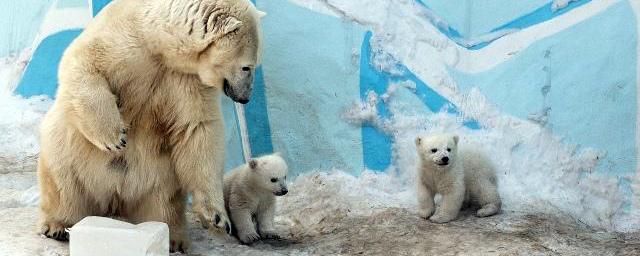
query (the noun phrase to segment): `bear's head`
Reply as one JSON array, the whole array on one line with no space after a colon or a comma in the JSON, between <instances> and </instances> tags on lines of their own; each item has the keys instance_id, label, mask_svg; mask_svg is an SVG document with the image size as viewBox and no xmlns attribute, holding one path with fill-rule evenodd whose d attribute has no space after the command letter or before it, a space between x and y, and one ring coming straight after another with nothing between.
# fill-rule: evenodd
<instances>
[{"instance_id":1,"label":"bear's head","mask_svg":"<svg viewBox=\"0 0 640 256\"><path fill-rule=\"evenodd\" d=\"M441 168L445 168L455 161L457 153L457 147L459 139L458 135L446 134L435 134L429 135L418 136L415 140L415 142L418 154L423 164L434 165Z\"/></svg>"},{"instance_id":2,"label":"bear's head","mask_svg":"<svg viewBox=\"0 0 640 256\"><path fill-rule=\"evenodd\" d=\"M197 75L204 85L220 89L235 102L246 104L250 98L255 71L260 61L261 47L260 19L267 14L256 9L254 5L248 0L155 0L149 2L143 13L145 22L143 30L148 44L152 52L162 56L163 64L180 72Z\"/></svg>"},{"instance_id":3,"label":"bear's head","mask_svg":"<svg viewBox=\"0 0 640 256\"><path fill-rule=\"evenodd\" d=\"M248 164L249 167L252 174L251 176L252 182L256 189L260 189L272 193L277 196L281 196L287 194L288 192L286 181L288 171L288 167L286 163L279 153L275 153L273 154L251 159Z\"/></svg>"}]
</instances>

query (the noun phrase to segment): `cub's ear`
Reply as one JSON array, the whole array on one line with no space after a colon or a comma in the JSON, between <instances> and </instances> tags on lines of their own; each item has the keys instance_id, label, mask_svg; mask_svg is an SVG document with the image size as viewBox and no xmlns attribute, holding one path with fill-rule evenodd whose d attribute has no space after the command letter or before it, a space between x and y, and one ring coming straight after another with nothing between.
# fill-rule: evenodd
<instances>
[{"instance_id":1,"label":"cub's ear","mask_svg":"<svg viewBox=\"0 0 640 256\"><path fill-rule=\"evenodd\" d=\"M256 159L251 159L248 164L249 164L249 166L252 170L256 170L258 163Z\"/></svg>"},{"instance_id":2,"label":"cub's ear","mask_svg":"<svg viewBox=\"0 0 640 256\"><path fill-rule=\"evenodd\" d=\"M459 136L458 135L454 135L453 138L455 144L457 145L459 141Z\"/></svg>"},{"instance_id":3,"label":"cub's ear","mask_svg":"<svg viewBox=\"0 0 640 256\"><path fill-rule=\"evenodd\" d=\"M422 142L422 138L421 137L417 137L416 136L415 143L417 146L421 145Z\"/></svg>"},{"instance_id":4,"label":"cub's ear","mask_svg":"<svg viewBox=\"0 0 640 256\"><path fill-rule=\"evenodd\" d=\"M226 35L231 32L234 31L244 24L241 21L234 17L231 16L222 21L222 24L224 24L224 26L222 30L223 35Z\"/></svg>"},{"instance_id":5,"label":"cub's ear","mask_svg":"<svg viewBox=\"0 0 640 256\"><path fill-rule=\"evenodd\" d=\"M280 152L274 152L273 155L280 157L282 157L282 153Z\"/></svg>"},{"instance_id":6,"label":"cub's ear","mask_svg":"<svg viewBox=\"0 0 640 256\"><path fill-rule=\"evenodd\" d=\"M262 19L264 17L268 14L267 13L259 10L257 10L257 14L258 18Z\"/></svg>"}]
</instances>

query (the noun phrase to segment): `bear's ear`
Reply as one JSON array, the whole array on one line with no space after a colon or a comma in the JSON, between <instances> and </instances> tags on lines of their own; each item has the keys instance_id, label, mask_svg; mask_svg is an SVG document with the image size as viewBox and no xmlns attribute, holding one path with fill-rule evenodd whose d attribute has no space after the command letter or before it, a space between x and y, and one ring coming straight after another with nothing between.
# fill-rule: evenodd
<instances>
[{"instance_id":1,"label":"bear's ear","mask_svg":"<svg viewBox=\"0 0 640 256\"><path fill-rule=\"evenodd\" d=\"M264 17L268 14L267 13L259 10L257 10L257 14L258 18L262 19Z\"/></svg>"},{"instance_id":2,"label":"bear's ear","mask_svg":"<svg viewBox=\"0 0 640 256\"><path fill-rule=\"evenodd\" d=\"M249 167L253 170L255 170L257 167L258 163L256 159L251 159L248 164L249 164Z\"/></svg>"},{"instance_id":3,"label":"bear's ear","mask_svg":"<svg viewBox=\"0 0 640 256\"><path fill-rule=\"evenodd\" d=\"M236 18L231 16L230 16L223 21L224 26L222 30L223 35L225 35L238 29L242 24L242 22Z\"/></svg>"},{"instance_id":4,"label":"bear's ear","mask_svg":"<svg viewBox=\"0 0 640 256\"><path fill-rule=\"evenodd\" d=\"M280 157L282 157L282 153L280 152L274 152L273 155Z\"/></svg>"},{"instance_id":5,"label":"bear's ear","mask_svg":"<svg viewBox=\"0 0 640 256\"><path fill-rule=\"evenodd\" d=\"M421 145L422 141L421 137L416 137L415 142L415 143L417 146Z\"/></svg>"},{"instance_id":6,"label":"bear's ear","mask_svg":"<svg viewBox=\"0 0 640 256\"><path fill-rule=\"evenodd\" d=\"M455 144L457 145L459 141L459 136L458 135L454 135L453 138Z\"/></svg>"}]
</instances>

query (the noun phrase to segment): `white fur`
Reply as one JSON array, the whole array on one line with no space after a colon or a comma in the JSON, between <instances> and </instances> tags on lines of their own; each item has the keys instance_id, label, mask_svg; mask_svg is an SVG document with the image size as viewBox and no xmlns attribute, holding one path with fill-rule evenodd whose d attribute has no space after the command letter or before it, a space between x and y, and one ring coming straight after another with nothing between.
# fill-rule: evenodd
<instances>
[{"instance_id":1,"label":"white fur","mask_svg":"<svg viewBox=\"0 0 640 256\"><path fill-rule=\"evenodd\" d=\"M501 202L497 189L497 182L494 168L486 155L480 150L470 147L458 149L459 136L447 134L436 134L429 136L418 136L415 141L420 161L417 172L417 191L420 217L439 223L448 222L456 218L461 208L464 203L475 203L482 207L475 213L479 217L485 217L499 213ZM442 203L436 208L434 198L437 193L442 196Z\"/></svg>"},{"instance_id":2,"label":"white fur","mask_svg":"<svg viewBox=\"0 0 640 256\"><path fill-rule=\"evenodd\" d=\"M288 170L287 164L278 153L270 155L264 156L250 160L248 163L238 167L225 176L224 183L224 192L226 207L231 219L237 235L241 242L247 244L255 241L261 238L278 238L273 225L273 221L275 210L275 195L282 195L287 193L286 177Z\"/></svg>"},{"instance_id":3,"label":"white fur","mask_svg":"<svg viewBox=\"0 0 640 256\"><path fill-rule=\"evenodd\" d=\"M169 224L172 250L185 250L188 245L184 211L186 194L193 195L193 210L200 219L203 226L231 230L223 199L224 131L220 102L222 91L236 101L248 99L251 92L251 81L259 56L259 13L248 0L115 0L102 10L65 52L60 64L57 99L43 121L41 131L41 150L38 169L41 195L41 234L58 239L67 239L65 230L84 217L93 215L106 216L117 215L132 222L161 221Z\"/></svg>"}]
</instances>

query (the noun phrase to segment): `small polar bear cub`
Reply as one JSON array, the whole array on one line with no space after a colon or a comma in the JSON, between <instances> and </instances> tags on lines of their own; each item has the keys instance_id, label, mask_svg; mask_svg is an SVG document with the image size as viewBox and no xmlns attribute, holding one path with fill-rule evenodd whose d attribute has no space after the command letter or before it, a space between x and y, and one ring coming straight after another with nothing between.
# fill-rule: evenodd
<instances>
[{"instance_id":1,"label":"small polar bear cub","mask_svg":"<svg viewBox=\"0 0 640 256\"><path fill-rule=\"evenodd\" d=\"M252 159L246 164L239 166L226 175L224 179L224 194L226 210L230 215L235 234L242 243L249 244L260 239L279 238L274 229L273 221L275 212L275 196L282 196L288 193L286 181L288 167L286 163L279 153L277 153Z\"/></svg>"},{"instance_id":2,"label":"small polar bear cub","mask_svg":"<svg viewBox=\"0 0 640 256\"><path fill-rule=\"evenodd\" d=\"M421 217L437 223L444 223L455 219L464 203L474 203L482 207L475 213L479 218L493 215L499 212L501 205L501 200L497 191L497 181L494 168L489 159L482 151L472 147L458 148L459 136L449 134L436 134L428 136L418 136L415 141L419 158L419 163L417 173L417 192L419 212ZM441 203L437 209L434 203L434 197L437 193L443 197Z\"/></svg>"}]
</instances>

